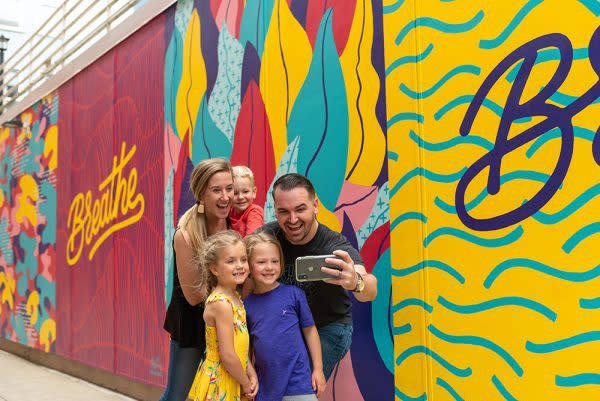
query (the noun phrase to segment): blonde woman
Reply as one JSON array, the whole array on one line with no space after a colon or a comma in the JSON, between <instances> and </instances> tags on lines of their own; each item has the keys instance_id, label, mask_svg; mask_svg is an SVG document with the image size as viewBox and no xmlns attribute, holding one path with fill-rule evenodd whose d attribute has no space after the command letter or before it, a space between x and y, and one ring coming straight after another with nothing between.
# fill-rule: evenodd
<instances>
[{"instance_id":1,"label":"blonde woman","mask_svg":"<svg viewBox=\"0 0 600 401\"><path fill-rule=\"evenodd\" d=\"M202 275L195 262L195 258L202 249L205 241L208 236L228 229L228 220L233 198L233 182L231 165L227 160L218 158L203 160L194 169L190 178L190 188L197 202L187 210L180 219L173 240L175 263L172 293L172 297L167 310L164 327L170 334L171 340L170 345L167 387L159 401L185 401L192 384L196 371L206 348L205 327L203 317L204 307L203 302L206 297L206 291L200 284Z\"/></svg>"}]
</instances>

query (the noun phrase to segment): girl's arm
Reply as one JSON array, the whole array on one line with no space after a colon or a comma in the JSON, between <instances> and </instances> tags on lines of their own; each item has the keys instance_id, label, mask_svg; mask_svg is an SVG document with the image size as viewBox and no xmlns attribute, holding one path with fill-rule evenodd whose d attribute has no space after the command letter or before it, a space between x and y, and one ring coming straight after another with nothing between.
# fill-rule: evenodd
<instances>
[{"instance_id":1,"label":"girl's arm","mask_svg":"<svg viewBox=\"0 0 600 401\"><path fill-rule=\"evenodd\" d=\"M235 351L234 344L233 310L230 304L225 301L217 301L208 305L211 309L212 315L214 318L217 334L219 355L223 365L229 373L242 387L242 393L247 394L251 394L254 390L251 382L248 376L244 370L241 362Z\"/></svg>"},{"instance_id":2,"label":"girl's arm","mask_svg":"<svg viewBox=\"0 0 600 401\"><path fill-rule=\"evenodd\" d=\"M315 325L313 325L302 329L312 363L312 382L313 390L317 391L317 397L321 396L325 390L326 386L326 380L323 372L322 355L321 345L317 329Z\"/></svg>"},{"instance_id":3,"label":"girl's arm","mask_svg":"<svg viewBox=\"0 0 600 401\"><path fill-rule=\"evenodd\" d=\"M253 392L249 394L245 394L245 396L249 399L253 399L257 394L259 385L258 382L258 378L255 370L253 366L251 355L251 351L249 351L247 367L246 368L246 372L253 388L254 388Z\"/></svg>"},{"instance_id":4,"label":"girl's arm","mask_svg":"<svg viewBox=\"0 0 600 401\"><path fill-rule=\"evenodd\" d=\"M201 281L200 271L199 270L194 262L194 253L190 244L186 241L183 229L179 229L175 234L174 239L174 244L176 255L176 264L177 272L182 290L186 301L191 305L196 305L200 303L205 295L198 287Z\"/></svg>"}]
</instances>

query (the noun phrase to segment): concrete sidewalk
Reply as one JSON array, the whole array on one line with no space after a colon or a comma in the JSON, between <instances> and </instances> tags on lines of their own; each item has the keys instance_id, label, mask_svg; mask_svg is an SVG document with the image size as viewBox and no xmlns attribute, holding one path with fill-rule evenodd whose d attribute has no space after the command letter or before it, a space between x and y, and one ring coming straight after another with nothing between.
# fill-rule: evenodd
<instances>
[{"instance_id":1,"label":"concrete sidewalk","mask_svg":"<svg viewBox=\"0 0 600 401\"><path fill-rule=\"evenodd\" d=\"M83 400L96 401L135 401L133 399L89 383L82 380L45 367L36 365L9 353L0 350L0 401L79 401Z\"/></svg>"}]
</instances>

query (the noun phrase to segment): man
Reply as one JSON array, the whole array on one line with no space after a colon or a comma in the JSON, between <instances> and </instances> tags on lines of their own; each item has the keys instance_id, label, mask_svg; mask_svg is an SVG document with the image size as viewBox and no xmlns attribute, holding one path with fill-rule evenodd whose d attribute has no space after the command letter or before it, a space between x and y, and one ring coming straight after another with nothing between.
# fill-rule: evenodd
<instances>
[{"instance_id":1,"label":"man","mask_svg":"<svg viewBox=\"0 0 600 401\"><path fill-rule=\"evenodd\" d=\"M374 300L377 294L377 279L366 271L359 253L344 236L330 229L317 221L318 202L313 185L307 178L299 174L291 173L280 177L273 185L273 194L276 222L268 223L259 229L275 236L282 245L284 256L284 272L280 280L286 284L298 286L304 290L320 337L323 356L323 369L326 379L330 377L336 364L341 360L350 347L352 336L352 322L351 303L348 291L354 292L355 298L362 302ZM334 254L342 259L327 259L325 263L336 264L341 270L322 267L323 272L331 274L334 278L313 282L298 282L295 277L295 259L302 256Z\"/></svg>"}]
</instances>

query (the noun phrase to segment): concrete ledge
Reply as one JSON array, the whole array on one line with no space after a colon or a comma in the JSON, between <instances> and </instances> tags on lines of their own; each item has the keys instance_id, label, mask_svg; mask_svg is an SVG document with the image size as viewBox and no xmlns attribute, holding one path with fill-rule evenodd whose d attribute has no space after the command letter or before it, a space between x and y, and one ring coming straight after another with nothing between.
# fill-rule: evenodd
<instances>
[{"instance_id":1,"label":"concrete ledge","mask_svg":"<svg viewBox=\"0 0 600 401\"><path fill-rule=\"evenodd\" d=\"M100 369L50 353L35 349L0 338L0 349L18 356L33 363L45 366L92 383L109 389L139 400L146 401L155 401L159 398L163 391L161 388L122 377L110 372Z\"/></svg>"},{"instance_id":2,"label":"concrete ledge","mask_svg":"<svg viewBox=\"0 0 600 401\"><path fill-rule=\"evenodd\" d=\"M107 34L98 40L93 44L73 61L56 70L51 77L44 81L37 88L25 95L23 99L9 106L0 116L0 124L12 119L39 100L56 90L63 84L76 75L82 70L90 65L107 52L111 50L169 7L177 1L175 0L152 0L146 2L127 19L118 25Z\"/></svg>"}]
</instances>

